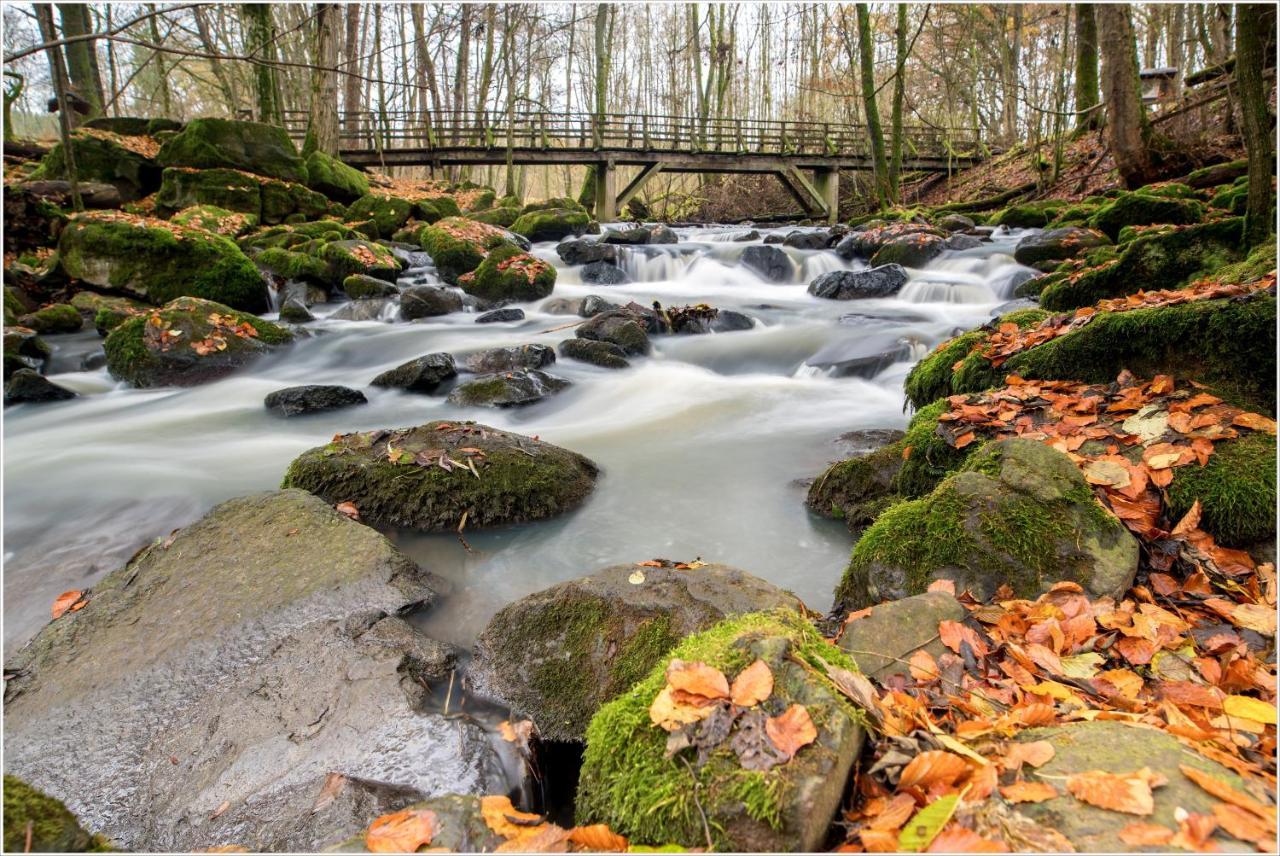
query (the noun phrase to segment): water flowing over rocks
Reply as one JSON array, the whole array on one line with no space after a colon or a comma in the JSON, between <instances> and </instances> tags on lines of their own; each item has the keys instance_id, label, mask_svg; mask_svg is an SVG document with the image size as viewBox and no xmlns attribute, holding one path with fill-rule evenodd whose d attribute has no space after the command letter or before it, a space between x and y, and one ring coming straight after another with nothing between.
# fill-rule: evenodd
<instances>
[{"instance_id":1,"label":"water flowing over rocks","mask_svg":"<svg viewBox=\"0 0 1280 856\"><path fill-rule=\"evenodd\" d=\"M791 280L794 274L794 265L786 253L774 247L753 245L746 248L743 252L741 262L744 266L758 274L768 282L787 282Z\"/></svg>"},{"instance_id":2,"label":"water flowing over rocks","mask_svg":"<svg viewBox=\"0 0 1280 856\"><path fill-rule=\"evenodd\" d=\"M517 369L496 374L491 374L461 383L450 392L448 399L450 403L459 406L509 407L533 404L569 387L571 382L563 378L534 369Z\"/></svg>"},{"instance_id":3,"label":"water flowing over rocks","mask_svg":"<svg viewBox=\"0 0 1280 856\"><path fill-rule=\"evenodd\" d=\"M897 264L889 264L862 271L833 271L822 275L811 282L808 288L809 293L821 298L843 300L866 298L887 297L896 294L908 280L908 274L902 266Z\"/></svg>"},{"instance_id":4,"label":"water flowing over rocks","mask_svg":"<svg viewBox=\"0 0 1280 856\"><path fill-rule=\"evenodd\" d=\"M307 385L278 390L267 395L264 401L265 408L285 417L291 417L330 411L367 403L367 399L362 392L347 387L328 385Z\"/></svg>"},{"instance_id":5,"label":"water flowing over rocks","mask_svg":"<svg viewBox=\"0 0 1280 856\"><path fill-rule=\"evenodd\" d=\"M414 359L394 368L381 373L369 382L373 386L399 388L407 391L427 393L435 392L445 383L457 375L454 358L449 353L432 353Z\"/></svg>"}]
</instances>

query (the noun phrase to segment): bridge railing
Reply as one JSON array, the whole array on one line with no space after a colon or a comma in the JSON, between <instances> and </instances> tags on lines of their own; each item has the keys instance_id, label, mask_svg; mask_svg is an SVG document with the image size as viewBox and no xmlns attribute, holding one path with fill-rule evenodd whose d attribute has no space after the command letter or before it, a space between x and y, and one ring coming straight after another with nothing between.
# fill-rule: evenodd
<instances>
[{"instance_id":1,"label":"bridge railing","mask_svg":"<svg viewBox=\"0 0 1280 856\"><path fill-rule=\"evenodd\" d=\"M346 111L340 112L340 148L364 150L470 148L501 149L511 147L529 149L621 150L665 152L721 152L747 154L869 157L872 151L865 125L806 121L706 118L644 114L607 114L524 111L510 115L500 111L445 110L441 111ZM942 129L921 125L904 126L908 157L971 157L979 154L980 143L976 129ZM291 135L300 139L305 135L309 114L305 111L285 111L284 126Z\"/></svg>"}]
</instances>

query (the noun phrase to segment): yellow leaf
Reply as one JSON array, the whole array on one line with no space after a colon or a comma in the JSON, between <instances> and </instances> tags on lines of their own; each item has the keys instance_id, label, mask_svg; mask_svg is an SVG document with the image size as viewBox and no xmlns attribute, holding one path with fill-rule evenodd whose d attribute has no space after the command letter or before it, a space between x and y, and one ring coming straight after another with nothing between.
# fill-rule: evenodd
<instances>
[{"instance_id":1,"label":"yellow leaf","mask_svg":"<svg viewBox=\"0 0 1280 856\"><path fill-rule=\"evenodd\" d=\"M1277 724L1277 711L1274 705L1250 697L1237 695L1228 695L1223 702L1224 712L1229 715L1246 719L1265 724Z\"/></svg>"}]
</instances>

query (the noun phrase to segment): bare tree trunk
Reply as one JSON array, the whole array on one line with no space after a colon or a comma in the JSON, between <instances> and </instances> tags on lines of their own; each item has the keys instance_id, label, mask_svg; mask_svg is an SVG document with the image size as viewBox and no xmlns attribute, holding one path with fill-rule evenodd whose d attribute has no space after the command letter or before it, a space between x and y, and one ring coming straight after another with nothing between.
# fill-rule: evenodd
<instances>
[{"instance_id":1,"label":"bare tree trunk","mask_svg":"<svg viewBox=\"0 0 1280 856\"><path fill-rule=\"evenodd\" d=\"M115 97L119 90L119 68L114 40L107 40L107 53L110 89L112 95L110 111L113 115L118 117L120 113L119 99ZM112 4L106 4L105 13L105 26L108 31L113 29Z\"/></svg>"},{"instance_id":2,"label":"bare tree trunk","mask_svg":"<svg viewBox=\"0 0 1280 856\"><path fill-rule=\"evenodd\" d=\"M891 118L891 152L888 169L888 179L891 201L896 205L900 202L899 185L903 151L903 111L905 66L907 58L907 6L904 2L897 7L895 74Z\"/></svg>"},{"instance_id":3,"label":"bare tree trunk","mask_svg":"<svg viewBox=\"0 0 1280 856\"><path fill-rule=\"evenodd\" d=\"M1243 130L1249 161L1249 178L1245 225L1245 246L1251 246L1267 240L1274 226L1273 214L1274 194L1271 185L1274 166L1272 121L1263 74L1266 58L1274 57L1276 37L1276 6L1269 4L1241 4L1237 8L1235 75L1238 81L1243 120Z\"/></svg>"},{"instance_id":4,"label":"bare tree trunk","mask_svg":"<svg viewBox=\"0 0 1280 856\"><path fill-rule=\"evenodd\" d=\"M273 62L278 58L274 42L276 32L270 4L253 4L245 3L241 7L245 23L247 47L251 53L268 62ZM283 123L280 88L277 70L269 65L257 65L254 69L254 78L257 107L257 121L279 125Z\"/></svg>"},{"instance_id":5,"label":"bare tree trunk","mask_svg":"<svg viewBox=\"0 0 1280 856\"><path fill-rule=\"evenodd\" d=\"M874 51L867 3L859 3L855 5L857 17L860 63L861 88L868 134L871 143L877 201L881 207L887 206L891 199L883 135L875 95L874 64Z\"/></svg>"},{"instance_id":6,"label":"bare tree trunk","mask_svg":"<svg viewBox=\"0 0 1280 856\"><path fill-rule=\"evenodd\" d=\"M335 3L317 3L314 21L313 61L316 67L311 71L311 89L309 122L303 148L304 153L318 151L333 156L337 156L339 139L337 104L337 49L336 30L341 7Z\"/></svg>"},{"instance_id":7,"label":"bare tree trunk","mask_svg":"<svg viewBox=\"0 0 1280 856\"><path fill-rule=\"evenodd\" d=\"M1134 32L1128 6L1117 4L1100 4L1096 9L1101 54L1103 58L1102 82L1104 101L1108 106L1107 127L1108 142L1120 176L1127 187L1134 188L1146 183L1152 171L1152 158L1150 148L1150 126L1145 108L1142 103Z\"/></svg>"},{"instance_id":8,"label":"bare tree trunk","mask_svg":"<svg viewBox=\"0 0 1280 856\"><path fill-rule=\"evenodd\" d=\"M362 83L357 76L360 70L360 53L359 49L363 4L353 3L345 8L345 35L343 52L344 56L343 69L348 72L343 81L343 110L346 115L346 129L350 132L357 132L360 128L359 113L362 107Z\"/></svg>"},{"instance_id":9,"label":"bare tree trunk","mask_svg":"<svg viewBox=\"0 0 1280 856\"><path fill-rule=\"evenodd\" d=\"M65 45L66 62L71 90L85 100L90 106L88 118L102 115L105 99L96 54L96 40L81 40ZM94 32L87 5L79 3L62 3L58 5L63 35L68 38L85 35Z\"/></svg>"},{"instance_id":10,"label":"bare tree trunk","mask_svg":"<svg viewBox=\"0 0 1280 856\"><path fill-rule=\"evenodd\" d=\"M1181 96L1182 82L1185 75L1185 61L1186 9L1183 4L1177 4L1168 10L1168 28L1166 34L1166 52L1168 65L1176 69L1176 73L1172 83L1174 96Z\"/></svg>"},{"instance_id":11,"label":"bare tree trunk","mask_svg":"<svg viewBox=\"0 0 1280 856\"><path fill-rule=\"evenodd\" d=\"M1074 96L1075 110L1078 114L1076 128L1077 132L1096 129L1102 125L1102 111L1098 109L1088 113L1082 112L1099 105L1098 44L1095 5L1080 3L1074 6L1075 16L1076 63Z\"/></svg>"},{"instance_id":12,"label":"bare tree trunk","mask_svg":"<svg viewBox=\"0 0 1280 856\"><path fill-rule=\"evenodd\" d=\"M164 117L176 118L173 111L172 101L165 58L165 54L159 51L154 51L152 59L157 67L158 85ZM153 44L160 45L162 42L157 21L158 17L153 14L149 21L149 25ZM148 5L148 10L154 14L157 10L156 4L152 3Z\"/></svg>"},{"instance_id":13,"label":"bare tree trunk","mask_svg":"<svg viewBox=\"0 0 1280 856\"><path fill-rule=\"evenodd\" d=\"M225 66L218 57L221 52L211 36L204 7L197 5L192 10L196 26L199 42L205 53L211 54L208 62L226 103L228 112L233 116L237 108L239 100L233 84L230 79Z\"/></svg>"}]
</instances>

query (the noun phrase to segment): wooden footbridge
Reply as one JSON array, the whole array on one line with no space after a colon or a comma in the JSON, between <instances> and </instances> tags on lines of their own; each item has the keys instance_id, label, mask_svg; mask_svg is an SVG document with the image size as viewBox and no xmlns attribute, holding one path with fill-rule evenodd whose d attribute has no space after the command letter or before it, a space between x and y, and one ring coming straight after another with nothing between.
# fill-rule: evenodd
<instances>
[{"instance_id":1,"label":"wooden footbridge","mask_svg":"<svg viewBox=\"0 0 1280 856\"><path fill-rule=\"evenodd\" d=\"M863 125L800 121L709 119L676 116L538 112L500 113L468 111L398 112L340 113L340 157L350 165L376 167L415 165L437 168L465 165L585 165L595 167L597 219L610 221L649 180L661 172L688 173L751 173L776 175L809 216L835 221L841 170L872 170L870 138ZM983 159L983 149L975 129L946 129L919 125L904 127L903 171L943 172L971 166ZM308 114L295 110L284 117L285 128L298 140L305 136ZM618 167L639 168L626 185L618 189Z\"/></svg>"}]
</instances>

